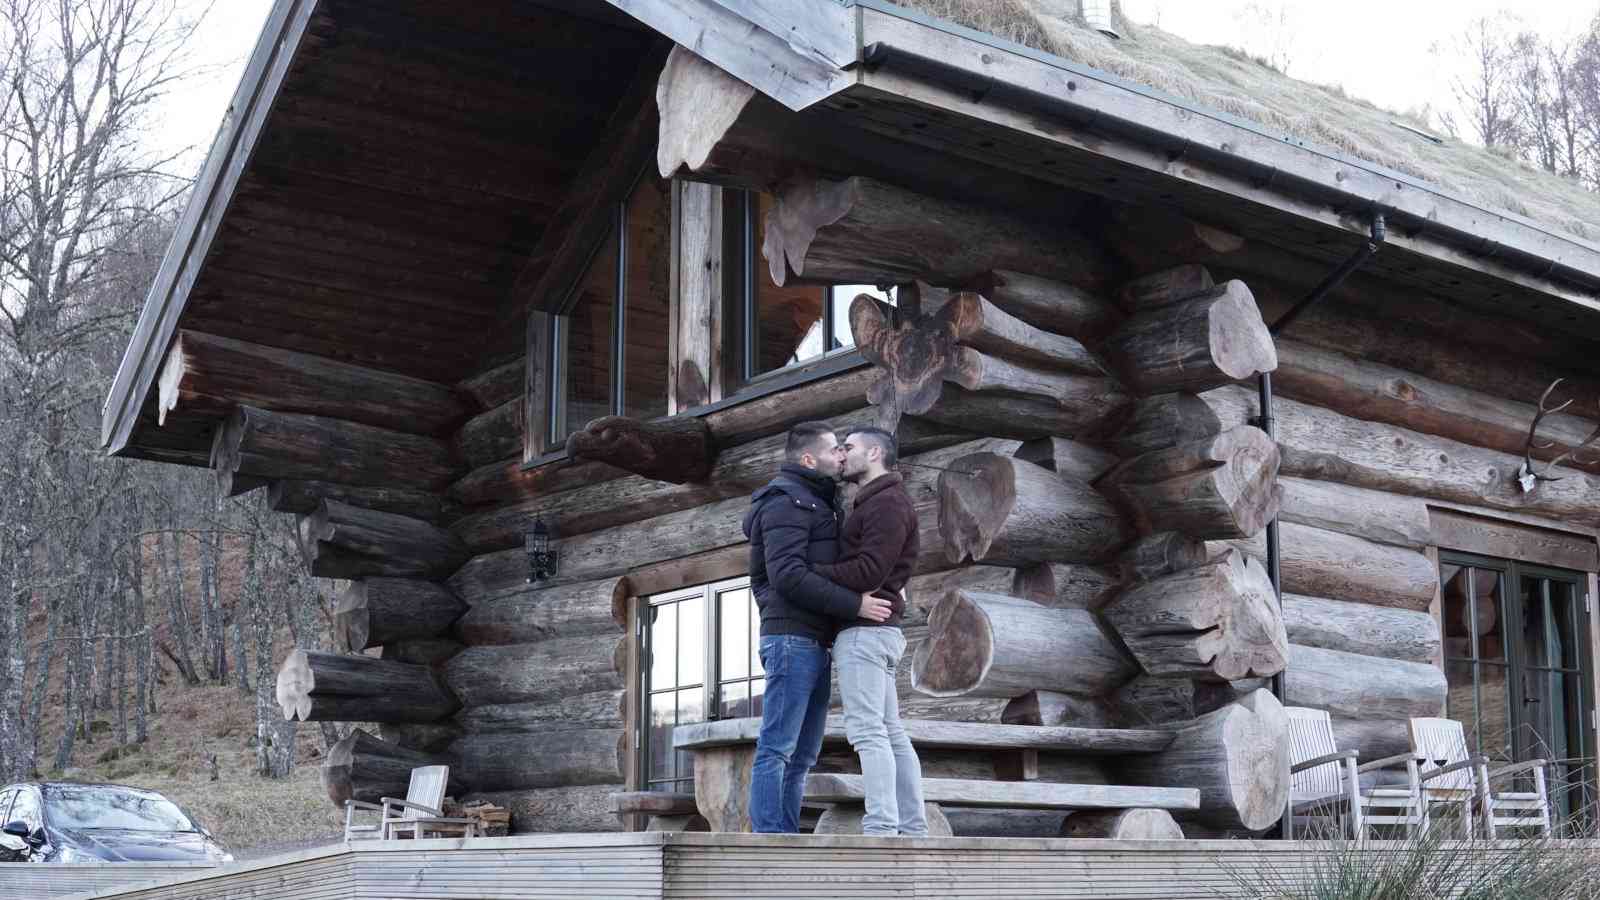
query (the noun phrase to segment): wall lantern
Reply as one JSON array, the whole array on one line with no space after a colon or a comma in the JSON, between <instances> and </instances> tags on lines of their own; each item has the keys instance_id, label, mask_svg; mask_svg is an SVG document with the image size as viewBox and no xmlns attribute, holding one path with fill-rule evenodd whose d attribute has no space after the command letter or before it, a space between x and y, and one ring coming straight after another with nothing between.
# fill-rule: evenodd
<instances>
[{"instance_id":1,"label":"wall lantern","mask_svg":"<svg viewBox=\"0 0 1600 900\"><path fill-rule=\"evenodd\" d=\"M556 551L550 548L550 532L542 518L537 517L531 529L525 533L525 549L528 565L528 583L533 583L554 577L557 569Z\"/></svg>"}]
</instances>

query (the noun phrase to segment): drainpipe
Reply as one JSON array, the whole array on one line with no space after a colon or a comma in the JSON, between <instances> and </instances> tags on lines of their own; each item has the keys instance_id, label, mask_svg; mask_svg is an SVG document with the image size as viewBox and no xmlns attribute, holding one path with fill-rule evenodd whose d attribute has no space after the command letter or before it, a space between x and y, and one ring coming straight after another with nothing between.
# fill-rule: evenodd
<instances>
[{"instance_id":1,"label":"drainpipe","mask_svg":"<svg viewBox=\"0 0 1600 900\"><path fill-rule=\"evenodd\" d=\"M1292 307L1269 326L1269 332L1275 338L1313 304L1324 297L1375 254L1386 239L1386 222L1384 213L1380 210L1373 215L1368 241L1326 278L1309 294ZM1279 524L1276 517L1266 525L1267 556L1266 565L1280 614L1282 609ZM1270 437L1275 438L1275 425L1271 373L1262 373L1259 377L1259 393L1260 413L1256 424ZM1280 673L1272 677L1271 690L1281 702L1284 698L1284 674Z\"/></svg>"},{"instance_id":2,"label":"drainpipe","mask_svg":"<svg viewBox=\"0 0 1600 900\"><path fill-rule=\"evenodd\" d=\"M1385 214L1380 210L1375 212L1371 223L1369 239L1309 294L1292 307L1269 326L1269 333L1275 338L1308 308L1335 288L1376 253L1387 237ZM1266 530L1267 559L1266 564L1278 609L1282 615L1281 567L1279 522L1276 516L1268 524ZM1259 392L1260 414L1256 423L1268 436L1275 439L1275 425L1271 373L1265 372L1259 376ZM1271 678L1271 692L1281 703L1285 698L1285 674L1281 672ZM1287 811L1274 831L1279 839L1290 838L1292 809Z\"/></svg>"}]
</instances>

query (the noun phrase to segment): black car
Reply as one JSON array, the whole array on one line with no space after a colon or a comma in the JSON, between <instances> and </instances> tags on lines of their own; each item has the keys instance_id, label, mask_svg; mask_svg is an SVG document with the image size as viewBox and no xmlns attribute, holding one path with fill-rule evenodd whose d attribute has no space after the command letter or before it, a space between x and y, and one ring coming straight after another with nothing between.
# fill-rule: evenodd
<instances>
[{"instance_id":1,"label":"black car","mask_svg":"<svg viewBox=\"0 0 1600 900\"><path fill-rule=\"evenodd\" d=\"M172 802L157 792L119 785L60 783L23 783L0 788L0 861L75 863L144 861L229 863L233 858L201 825Z\"/></svg>"}]
</instances>

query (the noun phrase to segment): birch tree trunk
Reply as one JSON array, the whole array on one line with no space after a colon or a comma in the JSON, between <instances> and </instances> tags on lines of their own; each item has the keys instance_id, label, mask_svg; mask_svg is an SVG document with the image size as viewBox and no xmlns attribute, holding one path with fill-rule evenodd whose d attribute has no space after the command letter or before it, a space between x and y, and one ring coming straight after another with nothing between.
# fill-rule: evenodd
<instances>
[{"instance_id":1,"label":"birch tree trunk","mask_svg":"<svg viewBox=\"0 0 1600 900\"><path fill-rule=\"evenodd\" d=\"M160 535L158 556L164 568L169 622L172 631L173 659L185 681L192 686L200 683L190 646L190 627L183 594L179 539L175 530Z\"/></svg>"},{"instance_id":2,"label":"birch tree trunk","mask_svg":"<svg viewBox=\"0 0 1600 900\"><path fill-rule=\"evenodd\" d=\"M142 538L136 535L130 545L131 560L129 564L131 569L129 580L133 591L133 622L137 635L135 647L135 688L136 692L134 738L135 743L144 744L148 738L148 715L150 703L150 681L153 640L146 623L147 619L146 597L143 588L143 569Z\"/></svg>"}]
</instances>

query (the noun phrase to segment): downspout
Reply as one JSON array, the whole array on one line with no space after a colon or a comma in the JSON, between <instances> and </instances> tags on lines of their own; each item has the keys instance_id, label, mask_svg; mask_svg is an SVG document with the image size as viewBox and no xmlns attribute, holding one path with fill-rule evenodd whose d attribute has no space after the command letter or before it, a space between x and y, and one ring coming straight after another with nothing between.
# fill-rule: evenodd
<instances>
[{"instance_id":1,"label":"downspout","mask_svg":"<svg viewBox=\"0 0 1600 900\"><path fill-rule=\"evenodd\" d=\"M1269 333L1275 338L1312 305L1334 289L1377 252L1386 239L1386 220L1382 209L1374 213L1370 228L1369 239L1304 298L1293 306L1269 326ZM1281 580L1281 559L1279 521L1275 516L1266 527L1266 565L1280 616L1283 610ZM1256 424L1274 441L1276 435L1271 372L1264 372L1259 377L1259 393L1260 413ZM1281 703L1285 698L1285 672L1280 672L1271 678L1271 692ZM1277 838L1286 839L1291 836L1291 810L1287 810L1274 831Z\"/></svg>"},{"instance_id":2,"label":"downspout","mask_svg":"<svg viewBox=\"0 0 1600 900\"><path fill-rule=\"evenodd\" d=\"M1275 338L1313 304L1335 289L1351 274L1377 253L1386 238L1386 221L1384 213L1380 210L1373 215L1369 239L1303 299L1298 302L1269 326L1269 333ZM1267 524L1266 535L1267 555L1266 564L1280 615L1282 611L1281 566L1279 523L1276 517ZM1262 373L1259 377L1259 392L1260 414L1256 423L1269 437L1276 438L1271 373ZM1271 691L1281 702L1284 698L1284 675L1281 671L1271 679Z\"/></svg>"}]
</instances>

